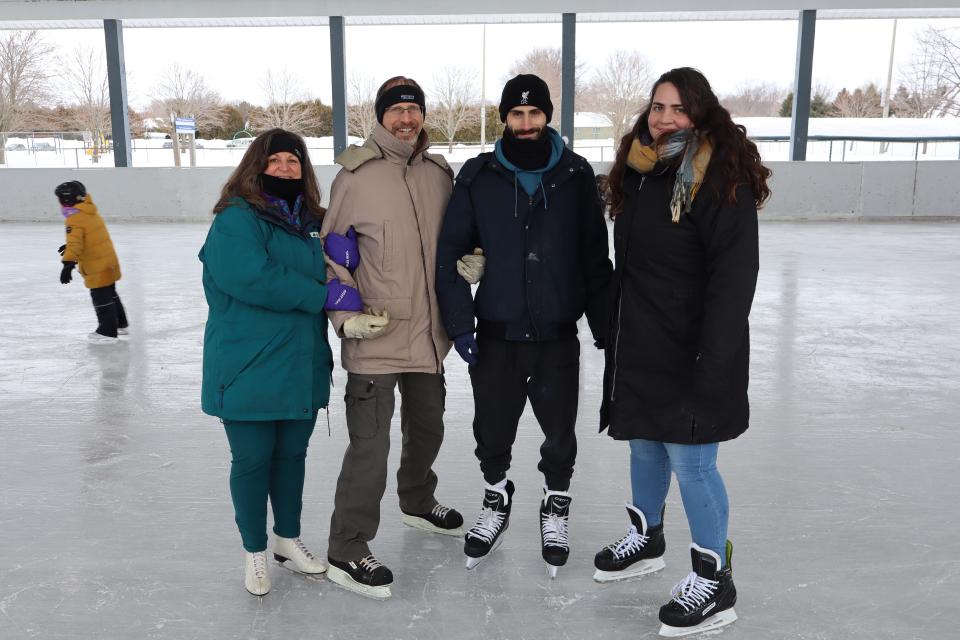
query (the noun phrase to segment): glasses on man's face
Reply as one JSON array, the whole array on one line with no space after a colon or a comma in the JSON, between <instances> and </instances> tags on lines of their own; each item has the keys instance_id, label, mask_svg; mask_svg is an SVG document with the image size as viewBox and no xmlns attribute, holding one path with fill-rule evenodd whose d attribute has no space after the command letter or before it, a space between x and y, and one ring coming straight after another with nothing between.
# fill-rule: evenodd
<instances>
[{"instance_id":1,"label":"glasses on man's face","mask_svg":"<svg viewBox=\"0 0 960 640\"><path fill-rule=\"evenodd\" d=\"M390 114L393 116L400 117L406 115L417 115L421 114L421 109L419 105L404 106L396 105L386 109L386 113Z\"/></svg>"}]
</instances>

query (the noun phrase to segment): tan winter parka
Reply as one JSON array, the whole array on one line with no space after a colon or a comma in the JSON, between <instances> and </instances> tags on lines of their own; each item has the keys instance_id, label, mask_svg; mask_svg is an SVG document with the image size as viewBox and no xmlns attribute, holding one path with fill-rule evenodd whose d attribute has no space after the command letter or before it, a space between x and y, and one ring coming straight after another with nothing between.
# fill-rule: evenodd
<instances>
[{"instance_id":1,"label":"tan winter parka","mask_svg":"<svg viewBox=\"0 0 960 640\"><path fill-rule=\"evenodd\" d=\"M436 248L444 214L452 189L453 173L443 158L423 151L414 155L415 146L398 139L378 124L372 135L360 146L352 145L335 159L342 167L331 187L329 207L324 217L320 236L324 237L331 232L343 234L352 226L357 232L360 261L354 274L327 259L328 279L335 277L359 290L366 307L389 312L390 322L383 332L375 337L361 340L343 338L343 324L354 312L331 313L331 322L341 339L342 366L351 373L378 374L411 372L440 373L451 344L441 322L435 291Z\"/></svg>"}]
</instances>

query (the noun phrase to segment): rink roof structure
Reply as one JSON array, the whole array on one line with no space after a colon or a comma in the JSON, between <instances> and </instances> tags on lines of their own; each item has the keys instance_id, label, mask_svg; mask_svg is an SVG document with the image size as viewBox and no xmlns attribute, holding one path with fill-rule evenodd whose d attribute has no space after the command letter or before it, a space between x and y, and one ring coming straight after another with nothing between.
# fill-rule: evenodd
<instances>
[{"instance_id":1,"label":"rink roof structure","mask_svg":"<svg viewBox=\"0 0 960 640\"><path fill-rule=\"evenodd\" d=\"M266 3L261 0L9 0L0 0L0 29L103 28L105 35L115 163L119 168L129 166L131 154L122 28L184 27L327 26L330 30L332 97L335 153L347 147L345 25L412 25L528 23L562 23L561 134L573 145L575 38L577 22L699 21L710 20L795 20L799 21L791 134L791 160L805 160L810 108L814 38L817 19L960 18L960 0L923 0L925 7L919 10L911 0L730 0L720 3L710 0L672 0L669 13L662 11L662 3L615 0L486 0L482 3L429 0L275 0Z\"/></svg>"}]
</instances>

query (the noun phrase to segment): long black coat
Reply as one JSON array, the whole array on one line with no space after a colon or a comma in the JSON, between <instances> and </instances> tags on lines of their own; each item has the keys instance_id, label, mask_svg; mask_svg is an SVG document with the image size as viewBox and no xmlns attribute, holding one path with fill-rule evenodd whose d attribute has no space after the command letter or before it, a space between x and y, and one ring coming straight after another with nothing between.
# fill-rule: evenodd
<instances>
[{"instance_id":1,"label":"long black coat","mask_svg":"<svg viewBox=\"0 0 960 640\"><path fill-rule=\"evenodd\" d=\"M624 181L625 197L623 212L616 217L614 228L615 270L611 291L601 424L614 439L643 439L686 444L718 442L737 437L748 428L749 327L748 318L755 290L758 268L757 210L749 187L738 187L736 207L727 205L711 184L710 172L689 213L682 215L678 224L671 221L669 206L674 180L674 173L642 175L628 168Z\"/></svg>"}]
</instances>

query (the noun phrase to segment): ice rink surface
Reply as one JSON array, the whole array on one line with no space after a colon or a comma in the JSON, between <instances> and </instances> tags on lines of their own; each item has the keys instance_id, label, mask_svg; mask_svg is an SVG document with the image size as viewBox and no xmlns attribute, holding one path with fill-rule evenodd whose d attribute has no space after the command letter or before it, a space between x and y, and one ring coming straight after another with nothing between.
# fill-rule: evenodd
<instances>
[{"instance_id":1,"label":"ice rink surface","mask_svg":"<svg viewBox=\"0 0 960 640\"><path fill-rule=\"evenodd\" d=\"M601 585L591 581L593 554L627 530L623 501L629 498L627 445L596 433L603 357L583 335L578 462L572 485L571 559L555 581L547 580L540 557L537 507L543 481L536 470L541 435L529 409L521 424L511 477L518 487L511 525L501 549L473 572L464 571L461 540L402 527L393 482L399 446L395 436L380 533L371 548L396 575L392 600L376 602L271 565L274 590L262 599L247 595L242 582L242 552L228 493L229 451L221 425L199 410L202 333L206 314L196 254L207 230L204 224L111 224L125 276L117 286L131 320L130 341L114 347L90 346L83 339L96 325L87 290L78 281L63 287L58 280L62 224L0 224L0 250L5 268L0 296L0 639L118 638L571 639L655 638L657 610L689 568L689 533L674 482L666 511L667 570L636 581ZM761 273L752 316L752 426L743 437L720 447L720 465L730 496L739 621L716 634L726 639L942 639L957 637L960 434L960 224L769 223L761 226ZM482 480L472 452L472 399L465 367L453 352L447 360L447 437L437 465L440 499L473 521L482 500ZM328 422L321 413L308 458L302 538L324 556L335 482L346 441L342 394L345 377L338 359Z\"/></svg>"}]
</instances>

